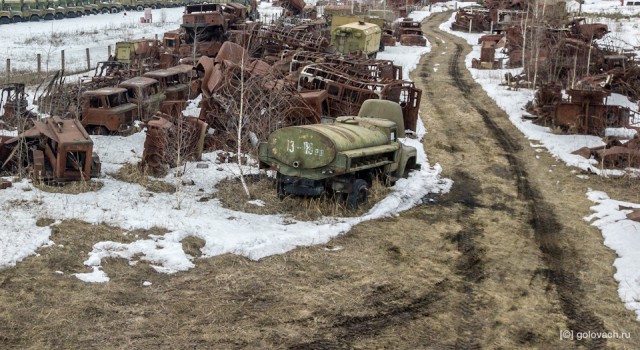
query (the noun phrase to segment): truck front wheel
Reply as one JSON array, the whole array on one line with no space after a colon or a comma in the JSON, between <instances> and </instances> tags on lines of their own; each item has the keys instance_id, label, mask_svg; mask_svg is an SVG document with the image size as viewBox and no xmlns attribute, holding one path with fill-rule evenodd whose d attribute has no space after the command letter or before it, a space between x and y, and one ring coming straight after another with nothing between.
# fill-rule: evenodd
<instances>
[{"instance_id":1,"label":"truck front wheel","mask_svg":"<svg viewBox=\"0 0 640 350\"><path fill-rule=\"evenodd\" d=\"M353 210L357 210L359 206L368 202L368 189L367 182L362 179L357 179L353 181L351 188L351 192L347 196L347 205L348 209Z\"/></svg>"}]
</instances>

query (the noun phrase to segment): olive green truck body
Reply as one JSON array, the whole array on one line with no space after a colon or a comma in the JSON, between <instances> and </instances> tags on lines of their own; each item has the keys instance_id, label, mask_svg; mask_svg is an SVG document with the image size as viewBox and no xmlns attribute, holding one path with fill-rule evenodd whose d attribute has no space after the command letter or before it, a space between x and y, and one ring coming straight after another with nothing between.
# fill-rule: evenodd
<instances>
[{"instance_id":1,"label":"olive green truck body","mask_svg":"<svg viewBox=\"0 0 640 350\"><path fill-rule=\"evenodd\" d=\"M312 196L320 195L327 191L346 194L349 207L356 208L366 196L362 191L366 192L374 178L382 176L393 181L401 177L406 177L410 170L416 168L416 149L400 142L399 138L404 137L404 128L401 108L397 103L383 100L366 100L357 117L351 116L337 118L334 124L319 124L289 127L276 130L269 137L268 141L260 144L259 151L260 167L277 171L276 181L279 195L283 196L288 194Z\"/></svg>"}]
</instances>

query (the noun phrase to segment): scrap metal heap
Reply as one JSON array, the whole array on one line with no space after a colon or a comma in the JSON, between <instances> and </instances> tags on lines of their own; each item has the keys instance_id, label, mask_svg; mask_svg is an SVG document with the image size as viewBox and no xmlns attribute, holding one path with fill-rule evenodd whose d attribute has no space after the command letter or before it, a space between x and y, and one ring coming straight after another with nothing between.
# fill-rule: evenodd
<instances>
[{"instance_id":1,"label":"scrap metal heap","mask_svg":"<svg viewBox=\"0 0 640 350\"><path fill-rule=\"evenodd\" d=\"M25 93L25 84L19 83L7 83L9 84L0 85L0 129L7 129L18 128L20 132L32 125L31 120L36 118L36 114L32 112L28 109L28 102L27 100L28 94Z\"/></svg>"},{"instance_id":2,"label":"scrap metal heap","mask_svg":"<svg viewBox=\"0 0 640 350\"><path fill-rule=\"evenodd\" d=\"M536 94L536 105L532 109L539 116L534 120L536 124L558 128L564 132L575 134L583 134L604 136L606 128L627 128L631 126L632 116L631 111L625 107L606 104L606 100L610 93L602 90L584 90L570 89L565 92L570 96L568 100L562 99L561 88L558 84L549 84L538 90Z\"/></svg>"},{"instance_id":3,"label":"scrap metal heap","mask_svg":"<svg viewBox=\"0 0 640 350\"><path fill-rule=\"evenodd\" d=\"M405 128L416 132L419 105L422 91L416 88L413 82L397 79L377 81L370 79L361 79L356 76L349 75L330 64L317 63L305 66L300 73L298 81L298 89L302 91L323 90L327 91L329 100L329 117L335 117L349 115L356 115L363 102L368 99L380 99L393 101L399 103L402 108Z\"/></svg>"},{"instance_id":4,"label":"scrap metal heap","mask_svg":"<svg viewBox=\"0 0 640 350\"><path fill-rule=\"evenodd\" d=\"M399 21L394 23L394 35L397 42L404 46L426 46L426 39L423 35L421 27L421 23L410 18L406 17Z\"/></svg>"},{"instance_id":5,"label":"scrap metal heap","mask_svg":"<svg viewBox=\"0 0 640 350\"><path fill-rule=\"evenodd\" d=\"M72 119L62 119L55 116L41 121L34 121L34 127L14 137L0 136L0 173L7 174L14 174L19 173L21 169L27 169L33 181L60 182L87 180L100 174L100 160L93 152L93 142L78 120Z\"/></svg>"},{"instance_id":6,"label":"scrap metal heap","mask_svg":"<svg viewBox=\"0 0 640 350\"><path fill-rule=\"evenodd\" d=\"M166 175L168 169L181 165L184 161L197 161L201 160L205 142L205 137L208 127L207 123L194 117L187 117L181 116L177 118L161 113L146 123L146 138L144 144L144 149L142 159L140 166L146 169L150 175L157 176L162 176Z\"/></svg>"},{"instance_id":7,"label":"scrap metal heap","mask_svg":"<svg viewBox=\"0 0 640 350\"><path fill-rule=\"evenodd\" d=\"M225 42L216 58L202 57L195 66L201 78L201 88L202 94L200 119L206 122L215 132L207 135L207 149L213 148L231 150L236 148L237 130L240 115L243 115L242 126L245 141L252 137L262 140L272 131L281 127L319 122L323 112L323 101L327 99L323 93L302 94L295 90L295 86L285 81L284 76L264 61L250 58L248 51L235 43Z\"/></svg>"},{"instance_id":8,"label":"scrap metal heap","mask_svg":"<svg viewBox=\"0 0 640 350\"><path fill-rule=\"evenodd\" d=\"M605 168L624 169L630 167L636 168L640 167L640 140L637 135L632 140L624 141L614 137L606 139L606 145L600 147L590 148L584 147L572 153L589 159L592 158L596 160L601 166Z\"/></svg>"}]
</instances>

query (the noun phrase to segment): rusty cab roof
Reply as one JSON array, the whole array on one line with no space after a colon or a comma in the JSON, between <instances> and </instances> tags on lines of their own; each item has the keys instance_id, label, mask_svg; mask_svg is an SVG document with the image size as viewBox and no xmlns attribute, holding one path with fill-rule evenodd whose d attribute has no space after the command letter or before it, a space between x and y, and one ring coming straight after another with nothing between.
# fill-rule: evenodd
<instances>
[{"instance_id":1,"label":"rusty cab roof","mask_svg":"<svg viewBox=\"0 0 640 350\"><path fill-rule=\"evenodd\" d=\"M143 76L144 77L152 78L157 79L165 78L174 75L178 74L180 73L176 71L172 71L168 69L158 69L160 70L156 70L144 73Z\"/></svg>"},{"instance_id":2,"label":"rusty cab roof","mask_svg":"<svg viewBox=\"0 0 640 350\"><path fill-rule=\"evenodd\" d=\"M55 141L61 145L87 146L92 148L93 142L78 119L62 119L58 116L54 116L41 121L34 121L34 126L32 129L25 131L23 135L27 137L32 136L43 135Z\"/></svg>"},{"instance_id":3,"label":"rusty cab roof","mask_svg":"<svg viewBox=\"0 0 640 350\"><path fill-rule=\"evenodd\" d=\"M183 64L179 64L181 65L174 66L166 69L169 71L176 71L179 73L187 73L187 74L194 70L194 66L193 65Z\"/></svg>"},{"instance_id":4,"label":"rusty cab roof","mask_svg":"<svg viewBox=\"0 0 640 350\"><path fill-rule=\"evenodd\" d=\"M199 4L189 5L185 6L185 10L186 14L189 14L203 12L219 12L223 9L221 4L213 3L215 4Z\"/></svg>"},{"instance_id":5,"label":"rusty cab roof","mask_svg":"<svg viewBox=\"0 0 640 350\"><path fill-rule=\"evenodd\" d=\"M83 98L85 96L108 96L119 93L123 93L127 91L125 88L113 87L104 87L106 88L102 88L94 90L87 91L82 94Z\"/></svg>"},{"instance_id":6,"label":"rusty cab roof","mask_svg":"<svg viewBox=\"0 0 640 350\"><path fill-rule=\"evenodd\" d=\"M146 77L136 77L124 81L119 84L119 87L127 88L138 87L144 87L159 83L158 82L158 80L152 78Z\"/></svg>"}]
</instances>

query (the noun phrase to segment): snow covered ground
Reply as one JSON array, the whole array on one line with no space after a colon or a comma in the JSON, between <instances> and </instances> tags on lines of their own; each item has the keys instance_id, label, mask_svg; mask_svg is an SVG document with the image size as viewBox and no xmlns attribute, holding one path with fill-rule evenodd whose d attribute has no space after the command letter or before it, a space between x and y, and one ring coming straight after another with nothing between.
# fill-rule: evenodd
<instances>
[{"instance_id":1,"label":"snow covered ground","mask_svg":"<svg viewBox=\"0 0 640 350\"><path fill-rule=\"evenodd\" d=\"M474 48L466 58L466 65L473 77L509 116L511 121L531 142L531 146L541 151L545 150L568 165L603 176L623 175L624 171L600 169L595 160L590 160L570 153L582 147L596 147L604 144L600 137L584 135L561 135L552 133L550 128L535 125L531 121L522 119L527 101L533 100L533 91L525 89L516 90L507 90L505 86L500 86L505 73L509 72L515 75L521 73L521 69L480 70L471 68L471 59L480 57L480 47L477 43L481 34L466 33L449 30L454 18L453 15L449 21L441 25L441 29L463 38ZM609 198L606 193L591 190L587 195L589 199L598 204L591 208L595 213L584 218L588 221L596 220L591 223L602 231L605 245L614 250L618 256L614 263L617 271L614 277L619 283L619 294L626 307L635 311L640 321L640 223L626 219L627 208L640 208L640 204L620 202ZM622 46L628 47L640 37L639 20L632 20L613 21L602 18L597 20L607 23L612 32L605 41L614 41ZM630 9L626 6L619 6L619 1L587 1L582 8L582 12L597 13L607 12L640 13L640 5ZM609 104L623 105L637 111L639 107L624 96L615 94L608 99ZM628 129L623 130L615 129L607 133L622 133L632 137L636 131Z\"/></svg>"},{"instance_id":2,"label":"snow covered ground","mask_svg":"<svg viewBox=\"0 0 640 350\"><path fill-rule=\"evenodd\" d=\"M101 14L61 20L33 22L23 22L0 26L0 35L3 39L3 49L0 53L0 59L3 63L0 68L0 74L6 75L5 59L11 59L12 70L37 70L36 60L37 54L41 55L42 71L55 71L61 69L61 50L65 50L65 70L70 71L86 70L86 49L90 48L91 64L95 67L95 62L108 60L108 46L110 45L114 54L116 42L160 36L166 31L178 29L180 25L183 12L183 7L152 10L153 23L140 23L140 18L144 12L134 11L128 11L115 14Z\"/></svg>"},{"instance_id":3,"label":"snow covered ground","mask_svg":"<svg viewBox=\"0 0 640 350\"><path fill-rule=\"evenodd\" d=\"M194 267L194 259L183 251L181 242L185 237L196 236L207 242L201 250L205 257L228 253L239 254L254 259L285 252L299 246L325 243L333 237L348 231L353 226L364 221L393 215L419 204L426 194L449 191L451 181L440 177L440 165L430 166L420 140L426 133L421 120L418 127L418 139L405 139L407 143L417 148L422 169L397 182L391 193L363 216L348 218L328 217L312 222L296 221L284 216L247 214L223 208L218 200L199 201L205 194L213 192L216 184L223 179L238 175L237 164L215 164L216 152L205 154L201 163L208 164L208 168L198 168L195 163L188 163L182 178L176 178L174 169L164 180L172 184L178 181L193 182L193 186L184 186L178 194L152 193L139 185L119 181L106 174L113 173L127 163L137 163L141 159L145 134L141 132L128 137L94 136L94 149L101 158L104 176L99 179L104 185L99 191L75 195L45 193L26 181L15 183L13 187L0 192L2 216L0 216L0 268L14 265L26 257L33 254L38 247L57 244L49 240L51 227L36 227L38 218L53 218L57 220L78 219L91 223L104 223L122 228L124 236L129 230L150 228L154 226L168 228L169 233L126 244L114 242L97 242L85 261L88 271L68 271L84 281L105 282L109 279L100 267L103 258L118 257L130 260L131 264L147 260L158 272L173 273ZM416 65L422 53L428 52L428 47L394 47L385 53L386 58L396 60L407 76ZM140 30L143 35L147 35L147 27L132 26L132 31ZM75 48L74 44L66 43L70 49ZM95 25L83 17L87 25ZM244 173L257 171L245 168ZM122 18L116 15L114 21Z\"/></svg>"}]
</instances>

